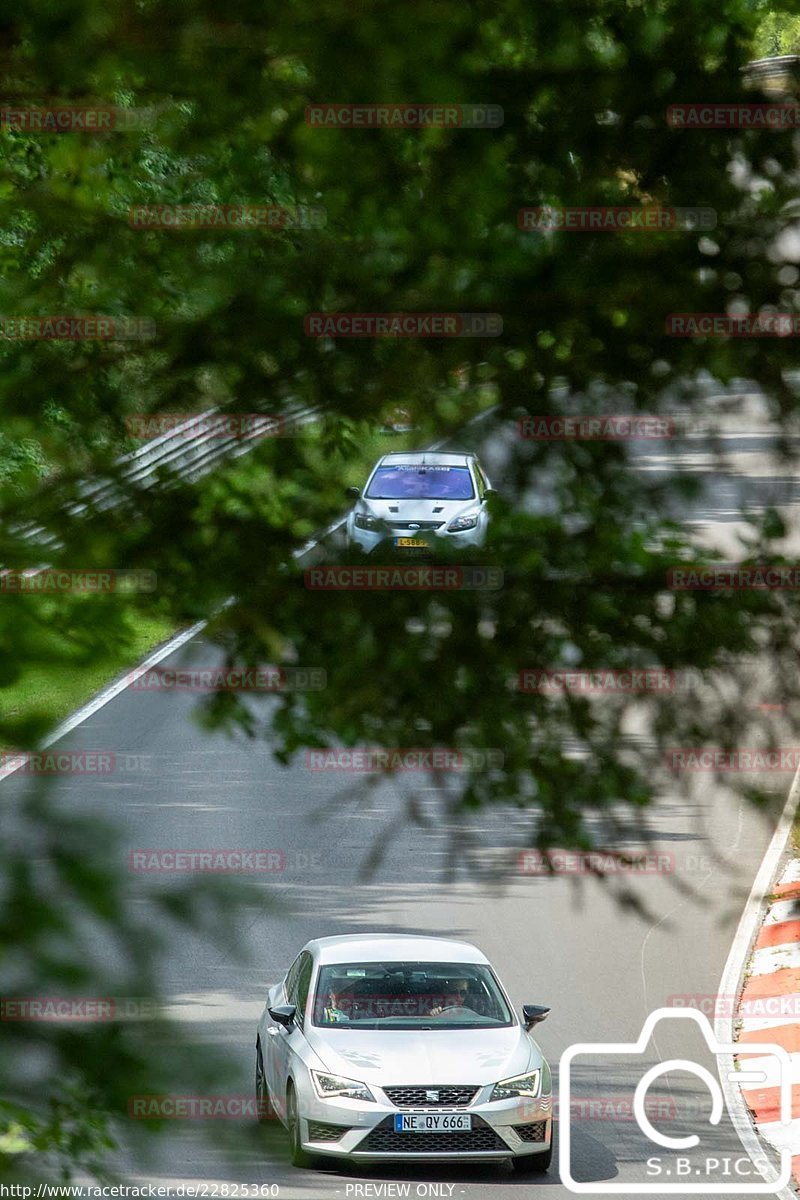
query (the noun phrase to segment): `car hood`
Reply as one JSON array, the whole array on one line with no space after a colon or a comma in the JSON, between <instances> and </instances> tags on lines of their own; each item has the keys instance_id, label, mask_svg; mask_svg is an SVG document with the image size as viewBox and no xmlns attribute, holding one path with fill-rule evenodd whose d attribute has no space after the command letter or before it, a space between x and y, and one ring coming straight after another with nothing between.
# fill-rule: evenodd
<instances>
[{"instance_id":1,"label":"car hood","mask_svg":"<svg viewBox=\"0 0 800 1200\"><path fill-rule=\"evenodd\" d=\"M446 500L412 499L399 501L362 499L354 511L358 513L366 513L389 522L410 521L450 521L464 512L474 511L479 503L476 497L470 500Z\"/></svg>"},{"instance_id":2,"label":"car hood","mask_svg":"<svg viewBox=\"0 0 800 1200\"><path fill-rule=\"evenodd\" d=\"M377 1085L472 1084L477 1086L497 1082L541 1065L542 1057L537 1046L520 1026L495 1029L401 1030L372 1030L324 1029L308 1026L308 1042L330 1073Z\"/></svg>"}]
</instances>

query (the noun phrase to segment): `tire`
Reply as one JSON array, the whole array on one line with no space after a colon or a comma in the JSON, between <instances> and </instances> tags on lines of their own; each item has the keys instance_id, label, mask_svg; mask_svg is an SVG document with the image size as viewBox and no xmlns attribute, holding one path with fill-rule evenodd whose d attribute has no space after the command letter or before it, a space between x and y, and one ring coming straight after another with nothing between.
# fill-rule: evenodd
<instances>
[{"instance_id":1,"label":"tire","mask_svg":"<svg viewBox=\"0 0 800 1200\"><path fill-rule=\"evenodd\" d=\"M542 1174L548 1171L552 1161L553 1148L552 1141L546 1152L512 1158L511 1162L513 1171L518 1174Z\"/></svg>"},{"instance_id":2,"label":"tire","mask_svg":"<svg viewBox=\"0 0 800 1200\"><path fill-rule=\"evenodd\" d=\"M255 1081L255 1090L258 1124L270 1124L275 1117L275 1113L270 1100L265 1077L263 1062L263 1056L260 1041L257 1037L256 1048Z\"/></svg>"},{"instance_id":3,"label":"tire","mask_svg":"<svg viewBox=\"0 0 800 1200\"><path fill-rule=\"evenodd\" d=\"M294 1088L290 1080L287 1086L286 1105L287 1127L290 1144L290 1157L292 1165L301 1169L307 1169L315 1166L315 1159L302 1148L300 1140L300 1125Z\"/></svg>"}]
</instances>

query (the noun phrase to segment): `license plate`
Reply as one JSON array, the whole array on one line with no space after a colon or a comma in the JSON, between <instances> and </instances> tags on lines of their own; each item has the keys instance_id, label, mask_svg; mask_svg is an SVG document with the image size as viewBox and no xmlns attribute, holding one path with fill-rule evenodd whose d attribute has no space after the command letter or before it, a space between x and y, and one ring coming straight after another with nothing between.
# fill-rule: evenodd
<instances>
[{"instance_id":1,"label":"license plate","mask_svg":"<svg viewBox=\"0 0 800 1200\"><path fill-rule=\"evenodd\" d=\"M433 1114L396 1114L394 1120L394 1130L401 1133L410 1132L437 1132L470 1131L472 1127L470 1114L462 1113L451 1114L445 1113Z\"/></svg>"},{"instance_id":2,"label":"license plate","mask_svg":"<svg viewBox=\"0 0 800 1200\"><path fill-rule=\"evenodd\" d=\"M395 546L399 548L428 548L428 543L423 539L407 537L395 537Z\"/></svg>"}]
</instances>

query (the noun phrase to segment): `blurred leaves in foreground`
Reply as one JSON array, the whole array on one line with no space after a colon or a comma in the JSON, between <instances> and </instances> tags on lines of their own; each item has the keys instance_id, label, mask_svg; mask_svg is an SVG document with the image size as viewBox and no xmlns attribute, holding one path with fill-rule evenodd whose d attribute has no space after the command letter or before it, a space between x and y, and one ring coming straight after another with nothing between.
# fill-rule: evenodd
<instances>
[{"instance_id":1,"label":"blurred leaves in foreground","mask_svg":"<svg viewBox=\"0 0 800 1200\"><path fill-rule=\"evenodd\" d=\"M166 0L114 9L99 0L32 0L0 23L5 106L101 105L131 113L130 128L53 134L0 126L0 311L7 317L102 314L154 320L154 339L79 341L0 340L0 561L17 569L32 563L18 523L33 519L60 539L46 560L69 567L141 567L158 572L159 592L125 600L130 610L183 624L216 611L210 632L237 665L282 659L326 669L325 692L283 698L268 729L237 705L212 699L203 716L269 739L284 761L306 745L502 746L504 770L473 773L449 800L448 817L464 822L478 804L513 803L530 810L530 844L590 846L601 817L618 837L643 833L648 802L665 788L686 787L664 769L664 746L735 742L753 720L735 672L758 656L772 665L772 698L796 714L796 592L671 593L664 585L668 566L707 557L680 522L706 500L696 474L635 470L624 443L524 442L513 436L518 415L628 411L709 417L708 398L727 385L757 380L771 417L790 434L797 408L793 338L668 338L664 323L670 312L798 312L800 249L786 206L797 188L796 136L790 131L673 129L665 117L671 104L754 101L740 74L763 27L764 10L747 3L499 2L358 5L290 0L272 12L248 0L226 21L211 2ZM500 493L485 561L505 570L504 587L491 593L312 593L292 552L342 511L344 478L368 468L352 431L373 428L393 406L415 406L426 441L479 409L475 390L489 385L496 399L491 470ZM159 939L129 916L111 866L114 833L6 782L0 889L4 991L18 995L79 988L135 995L156 987ZM3 1024L2 1090L15 1099L0 1132L0 1160L26 1159L22 1143L44 1143L57 1160L96 1170L105 1126L70 1132L69 1116L45 1116L51 1081L77 1079L91 1111L116 1112L154 1054L142 1027L86 1026L81 1031ZM282 412L291 401L317 407L329 432L320 439L284 438L197 485L168 479L147 491L128 486L125 504L73 519L64 513L87 477L115 476L117 454L132 449L124 418L163 411ZM5 686L40 668L53 622L88 661L126 633L114 598L63 597L59 605L4 595L0 641ZM304 336L305 314L338 311L499 312L505 327L496 339L320 339ZM617 697L599 705L577 696L523 695L510 683L525 667L699 671L689 696ZM517 227L521 207L644 205L713 208L713 230L541 234ZM505 120L499 128L327 129L305 123L309 103L378 102L501 105ZM128 217L134 205L317 205L327 210L323 228L173 230L135 227ZM200 906L169 896L153 912L194 925L201 911L219 937L235 929L227 892ZM780 561L782 525L756 520L739 549L752 561ZM119 951L114 972L86 952L85 925L101 925ZM48 722L21 726L0 698L2 736L14 746ZM791 472L791 442L784 438L774 471Z\"/></svg>"}]
</instances>

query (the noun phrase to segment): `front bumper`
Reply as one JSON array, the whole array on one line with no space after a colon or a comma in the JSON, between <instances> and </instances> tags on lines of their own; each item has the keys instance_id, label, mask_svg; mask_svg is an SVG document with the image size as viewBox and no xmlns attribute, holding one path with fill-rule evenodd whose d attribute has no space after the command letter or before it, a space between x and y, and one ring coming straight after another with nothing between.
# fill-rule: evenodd
<instances>
[{"instance_id":1,"label":"front bumper","mask_svg":"<svg viewBox=\"0 0 800 1200\"><path fill-rule=\"evenodd\" d=\"M334 1098L323 1101L315 1096L307 1096L300 1115L302 1145L309 1153L363 1161L376 1160L430 1161L434 1160L499 1161L542 1153L550 1146L552 1123L552 1101L549 1096L531 1100L516 1099L488 1102L491 1086L480 1088L474 1101L466 1107L399 1108L382 1099L380 1089L373 1088L377 1103ZM395 1133L393 1120L399 1113L440 1114L466 1113L472 1116L472 1131Z\"/></svg>"},{"instance_id":2,"label":"front bumper","mask_svg":"<svg viewBox=\"0 0 800 1200\"><path fill-rule=\"evenodd\" d=\"M422 553L435 553L438 548L449 550L461 548L481 549L485 543L485 534L479 525L471 529L451 533L445 529L434 531L419 531L399 529L387 533L383 531L371 531L359 529L351 518L347 525L347 536L350 547L362 550L367 555L377 550L394 552L398 557L413 557ZM404 549L394 545L394 537L404 537L427 541L429 547L428 551L417 549Z\"/></svg>"}]
</instances>

